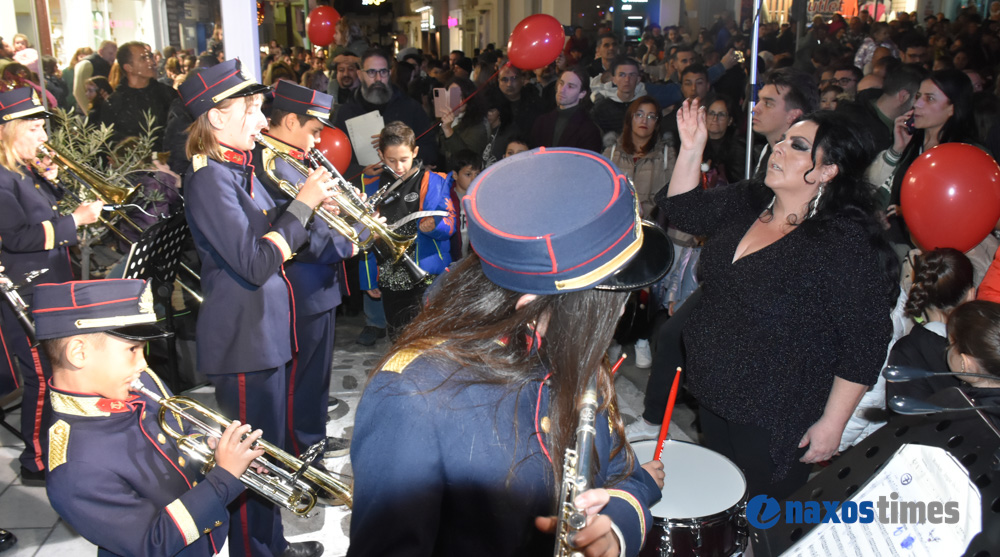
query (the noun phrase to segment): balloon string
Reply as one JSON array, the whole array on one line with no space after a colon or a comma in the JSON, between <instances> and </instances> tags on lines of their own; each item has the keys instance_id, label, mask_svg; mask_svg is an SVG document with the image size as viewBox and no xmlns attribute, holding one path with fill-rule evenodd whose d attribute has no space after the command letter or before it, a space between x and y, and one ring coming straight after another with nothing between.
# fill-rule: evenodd
<instances>
[{"instance_id":1,"label":"balloon string","mask_svg":"<svg viewBox=\"0 0 1000 557\"><path fill-rule=\"evenodd\" d=\"M508 62L495 71L479 88L459 103L452 111L456 110L469 102L476 95L487 87L498 75L502 69L510 65L510 63ZM419 141L423 136L442 125L440 121L430 126L427 130L426 130L415 138L415 141ZM364 170L362 170L348 180L352 182L363 174Z\"/></svg>"}]
</instances>

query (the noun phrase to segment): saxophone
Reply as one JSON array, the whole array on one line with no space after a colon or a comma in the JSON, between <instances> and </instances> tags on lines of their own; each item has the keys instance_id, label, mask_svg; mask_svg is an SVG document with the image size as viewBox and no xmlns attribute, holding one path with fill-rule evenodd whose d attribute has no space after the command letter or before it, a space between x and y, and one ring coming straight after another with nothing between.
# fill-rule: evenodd
<instances>
[{"instance_id":1,"label":"saxophone","mask_svg":"<svg viewBox=\"0 0 1000 557\"><path fill-rule=\"evenodd\" d=\"M556 541L554 551L554 557L583 557L583 553L575 549L572 544L572 536L585 526L587 521L585 513L575 507L574 502L577 496L591 487L592 475L592 456L596 431L595 426L597 407L597 372L590 379L586 389L578 405L579 414L576 435L575 447L566 449L564 457L562 483L557 512Z\"/></svg>"}]
</instances>

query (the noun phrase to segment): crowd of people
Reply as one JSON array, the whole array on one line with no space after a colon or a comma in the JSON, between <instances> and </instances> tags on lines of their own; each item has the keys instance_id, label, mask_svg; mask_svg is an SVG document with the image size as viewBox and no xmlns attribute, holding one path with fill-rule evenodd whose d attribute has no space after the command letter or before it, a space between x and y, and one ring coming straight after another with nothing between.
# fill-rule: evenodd
<instances>
[{"instance_id":1,"label":"crowd of people","mask_svg":"<svg viewBox=\"0 0 1000 557\"><path fill-rule=\"evenodd\" d=\"M981 403L1000 398L1000 350L987 337L1000 328L1000 239L992 233L967 252L916 244L899 209L904 176L920 155L944 143L967 143L1000 157L1000 1L986 18L966 7L955 17L899 13L886 23L868 15L815 17L797 42L794 24L763 23L760 30L757 89L750 91L748 23L725 13L699 32L650 24L635 45L604 29L573 29L557 59L531 71L513 66L493 44L472 55L372 46L356 17L342 17L329 48L263 46L259 85L225 51L219 25L201 54L131 42L78 49L63 70L19 35L0 45L0 260L14 281L45 267L49 271L19 293L34 310L40 347L33 347L8 304L2 304L4 392L23 387L21 478L47 487L54 507L79 532L112 553L214 554L227 536L231 551L249 555L319 556L321 544L286 542L277 506L235 481L259 454L251 440L261 437L297 456L313 446L328 457L350 453L355 476L350 555L376 555L403 544L447 555L549 548L564 470L558 460L573 443L579 398L594 382L599 478L576 502L601 516L568 541L602 554L638 554L663 483L662 465L637 463L627 442L657 437L674 368L681 367L703 445L737 463L751 493L785 498L805 484L815 464L830 461L882 425L886 395L925 397L956 386ZM214 385L218 407L235 422L215 444L218 466L203 479L168 440L156 440L145 412L157 399L127 393L128 383L170 394L136 350L164 333L152 325L141 281L72 282L77 229L98 222L104 202L84 202L67 215L56 210L65 192L50 159L38 159L50 110L89 126L110 125L113 152L143 134L150 138L150 172L185 214L200 268L202 300L196 309L197 370ZM386 336L394 343L369 377L351 440L325 434L337 307L364 312L365 325L355 342L369 347ZM631 343L637 367L650 369L641 418L626 427L616 409L610 366ZM353 138L350 162L337 170L313 164L322 134L374 113L384 124L377 134ZM886 385L880 374L886 364L977 374ZM109 427L135 452L105 441L103 451L78 447ZM338 232L328 224L356 199L362 216ZM135 471L170 477L155 488L134 490ZM482 504L504 518L490 525L475 517ZM108 507L134 528L106 527ZM117 456L131 471L100 467ZM632 319L614 327L627 306Z\"/></svg>"}]
</instances>

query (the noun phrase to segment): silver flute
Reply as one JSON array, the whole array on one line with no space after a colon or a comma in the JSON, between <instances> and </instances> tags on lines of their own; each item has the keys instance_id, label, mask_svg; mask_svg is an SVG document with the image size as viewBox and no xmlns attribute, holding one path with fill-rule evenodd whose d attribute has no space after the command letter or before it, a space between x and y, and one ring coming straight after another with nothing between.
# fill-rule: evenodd
<instances>
[{"instance_id":1,"label":"silver flute","mask_svg":"<svg viewBox=\"0 0 1000 557\"><path fill-rule=\"evenodd\" d=\"M577 509L574 502L579 495L591 487L592 480L593 450L596 432L595 424L598 405L597 398L597 372L589 379L588 386L578 404L579 415L574 448L567 448L564 455L561 491L557 511L556 539L554 553L555 557L583 557L583 553L573 546L573 538L576 532L586 526L587 518L584 510Z\"/></svg>"}]
</instances>

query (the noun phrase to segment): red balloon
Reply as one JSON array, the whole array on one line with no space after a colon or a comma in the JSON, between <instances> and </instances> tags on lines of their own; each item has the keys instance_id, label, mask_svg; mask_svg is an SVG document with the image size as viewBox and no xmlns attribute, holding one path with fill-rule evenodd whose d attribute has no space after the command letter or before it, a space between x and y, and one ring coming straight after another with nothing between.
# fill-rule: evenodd
<instances>
[{"instance_id":1,"label":"red balloon","mask_svg":"<svg viewBox=\"0 0 1000 557\"><path fill-rule=\"evenodd\" d=\"M979 244L994 228L1000 218L1000 168L989 154L975 146L959 143L945 143L929 150L916 158L907 171L902 182L900 207L905 221L919 247L926 250L949 247L965 252Z\"/></svg>"},{"instance_id":2,"label":"red balloon","mask_svg":"<svg viewBox=\"0 0 1000 557\"><path fill-rule=\"evenodd\" d=\"M508 44L508 56L512 65L523 70L533 70L544 67L556 60L564 45L565 39L565 32L563 26L553 16L545 14L536 14L523 19L515 28L511 34Z\"/></svg>"},{"instance_id":3,"label":"red balloon","mask_svg":"<svg viewBox=\"0 0 1000 557\"><path fill-rule=\"evenodd\" d=\"M320 151L333 165L343 175L352 161L352 149L350 141L347 135L338 128L332 128L325 125L321 132L320 142L316 144L316 149Z\"/></svg>"},{"instance_id":4,"label":"red balloon","mask_svg":"<svg viewBox=\"0 0 1000 557\"><path fill-rule=\"evenodd\" d=\"M333 7L327 6L321 6L312 10L309 14L306 21L307 33L309 40L315 45L324 47L333 42L335 34L335 27L341 16Z\"/></svg>"}]
</instances>

